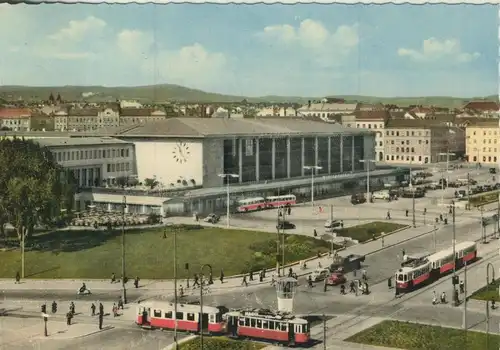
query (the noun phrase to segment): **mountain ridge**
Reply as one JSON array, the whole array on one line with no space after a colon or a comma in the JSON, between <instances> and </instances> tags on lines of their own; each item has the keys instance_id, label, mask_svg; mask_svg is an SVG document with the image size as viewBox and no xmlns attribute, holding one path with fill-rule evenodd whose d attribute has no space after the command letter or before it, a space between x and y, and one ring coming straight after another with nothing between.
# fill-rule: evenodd
<instances>
[{"instance_id":1,"label":"mountain ridge","mask_svg":"<svg viewBox=\"0 0 500 350\"><path fill-rule=\"evenodd\" d=\"M20 99L28 101L47 100L51 92L55 95L60 94L64 100L74 101L78 100L92 102L102 102L113 101L117 99L136 100L146 103L164 103L174 101L178 102L223 103L240 102L244 100L253 103L305 103L309 100L316 100L324 97L311 97L270 95L253 97L215 93L173 84L160 84L156 85L130 86L118 86L114 87L69 85L63 86L36 86L8 85L0 86L0 98L9 99ZM414 105L430 105L455 108L461 106L470 100L484 99L498 101L498 96L494 95L468 98L447 96L432 96L410 97L401 96L393 97L383 97L360 95L330 95L327 97L341 98L349 102L355 102L394 104L401 106ZM84 98L84 93L92 93L94 94Z\"/></svg>"}]
</instances>

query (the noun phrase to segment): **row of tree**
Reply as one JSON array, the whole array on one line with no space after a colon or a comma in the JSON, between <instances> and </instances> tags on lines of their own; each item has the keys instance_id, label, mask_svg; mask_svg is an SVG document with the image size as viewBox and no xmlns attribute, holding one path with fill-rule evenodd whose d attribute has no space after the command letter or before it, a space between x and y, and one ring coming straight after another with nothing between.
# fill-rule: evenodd
<instances>
[{"instance_id":1,"label":"row of tree","mask_svg":"<svg viewBox=\"0 0 500 350\"><path fill-rule=\"evenodd\" d=\"M26 140L18 138L10 139L0 139L0 231L5 238L5 226L8 222L13 226L19 239L30 237L37 225L52 225L56 219L61 217L61 209L71 210L76 190L75 182L69 173L59 165L50 150L31 140Z\"/></svg>"}]
</instances>

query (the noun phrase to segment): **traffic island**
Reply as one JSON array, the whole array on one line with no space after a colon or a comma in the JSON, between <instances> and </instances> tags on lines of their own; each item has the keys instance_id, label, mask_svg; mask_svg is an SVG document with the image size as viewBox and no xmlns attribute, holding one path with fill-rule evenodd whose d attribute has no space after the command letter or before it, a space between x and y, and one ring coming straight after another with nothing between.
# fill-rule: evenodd
<instances>
[{"instance_id":1,"label":"traffic island","mask_svg":"<svg viewBox=\"0 0 500 350\"><path fill-rule=\"evenodd\" d=\"M461 329L449 328L405 322L386 320L376 325L366 329L346 339L344 341L367 345L388 347L393 348L415 350L498 350L500 343L500 336L495 334L488 335L484 333L472 331L465 331Z\"/></svg>"},{"instance_id":2,"label":"traffic island","mask_svg":"<svg viewBox=\"0 0 500 350\"><path fill-rule=\"evenodd\" d=\"M205 337L203 347L206 350L258 350L264 348L269 345L247 341L233 340L223 337ZM197 350L201 349L201 345L200 338L196 336L196 338L186 341L178 345L178 350Z\"/></svg>"},{"instance_id":3,"label":"traffic island","mask_svg":"<svg viewBox=\"0 0 500 350\"><path fill-rule=\"evenodd\" d=\"M498 302L500 301L499 290L500 283L500 279L498 279L493 281L488 285L484 286L473 293L470 297L470 299L472 299L482 301L490 301L495 300L493 301Z\"/></svg>"},{"instance_id":4,"label":"traffic island","mask_svg":"<svg viewBox=\"0 0 500 350\"><path fill-rule=\"evenodd\" d=\"M398 232L411 226L406 225L388 222L376 221L368 223L341 229L336 229L337 236L349 238L357 241L360 243L364 243L368 241L377 239L383 235L386 236L393 233Z\"/></svg>"}]
</instances>

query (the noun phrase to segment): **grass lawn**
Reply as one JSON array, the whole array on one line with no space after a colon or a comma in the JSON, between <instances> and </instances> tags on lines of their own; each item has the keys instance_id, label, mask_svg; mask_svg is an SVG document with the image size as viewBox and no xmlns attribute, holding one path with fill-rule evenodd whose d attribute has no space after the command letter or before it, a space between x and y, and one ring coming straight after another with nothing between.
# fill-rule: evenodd
<instances>
[{"instance_id":1,"label":"grass lawn","mask_svg":"<svg viewBox=\"0 0 500 350\"><path fill-rule=\"evenodd\" d=\"M394 321L384 321L379 324L362 331L347 339L346 341L365 344L411 350L499 350L500 336L491 334L488 341L485 333L470 331L466 333L462 330L458 329L449 328Z\"/></svg>"},{"instance_id":2,"label":"grass lawn","mask_svg":"<svg viewBox=\"0 0 500 350\"><path fill-rule=\"evenodd\" d=\"M394 231L409 226L400 224L385 222L376 221L369 223L336 230L338 236L347 237L357 240L361 243L371 239L380 237L382 233L389 234Z\"/></svg>"},{"instance_id":3,"label":"grass lawn","mask_svg":"<svg viewBox=\"0 0 500 350\"><path fill-rule=\"evenodd\" d=\"M204 337L204 349L209 350L255 350L262 349L268 345L264 344L247 341L232 340L224 337ZM179 345L178 350L197 350L201 349L200 338L198 337L186 342Z\"/></svg>"},{"instance_id":4,"label":"grass lawn","mask_svg":"<svg viewBox=\"0 0 500 350\"><path fill-rule=\"evenodd\" d=\"M91 230L85 231L73 230L71 231L58 231L37 235L27 240L27 247L34 244L34 248L26 251L25 257L26 277L37 278L109 278L113 272L119 277L121 270L121 231L101 231ZM177 227L178 277L188 277L188 272L184 265L189 262L190 276L199 271L201 264L212 264L215 279L223 268L226 276L248 272L252 268L256 271L262 268L275 266L276 256L276 234L272 233L196 226L192 227ZM173 277L173 233L167 230L167 238L163 239L163 228L130 230L126 232L126 269L129 279L138 276L144 279L160 279ZM285 261L289 262L302 260L330 250L330 243L310 237L295 235L286 235ZM20 271L20 249L0 252L0 278L14 278L16 271Z\"/></svg>"},{"instance_id":5,"label":"grass lawn","mask_svg":"<svg viewBox=\"0 0 500 350\"><path fill-rule=\"evenodd\" d=\"M491 301L492 299L498 302L500 301L499 292L500 279L497 279L487 286L485 286L474 293L470 298L478 300L485 300Z\"/></svg>"}]
</instances>

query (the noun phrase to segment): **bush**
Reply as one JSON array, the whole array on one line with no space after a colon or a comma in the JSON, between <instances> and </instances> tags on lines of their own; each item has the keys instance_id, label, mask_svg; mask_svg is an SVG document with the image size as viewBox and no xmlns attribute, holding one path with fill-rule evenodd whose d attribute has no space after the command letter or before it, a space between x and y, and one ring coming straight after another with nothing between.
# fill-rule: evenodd
<instances>
[{"instance_id":1,"label":"bush","mask_svg":"<svg viewBox=\"0 0 500 350\"><path fill-rule=\"evenodd\" d=\"M204 349L207 350L256 350L261 349L265 347L265 345L257 343L246 341L236 341L221 337L211 337L204 339ZM179 345L179 350L199 350L201 347L200 338L198 337L186 342Z\"/></svg>"}]
</instances>

